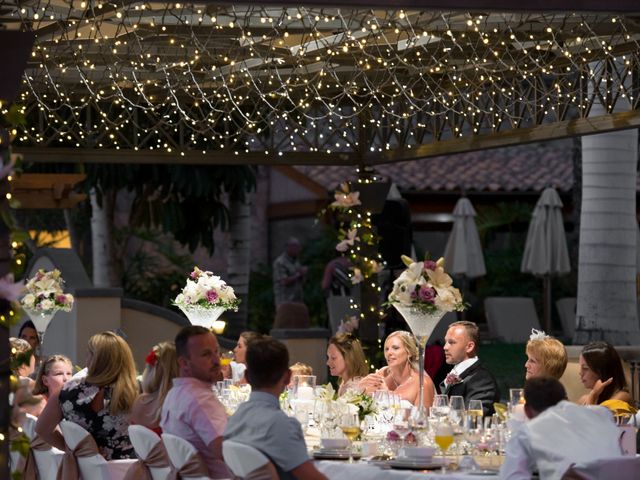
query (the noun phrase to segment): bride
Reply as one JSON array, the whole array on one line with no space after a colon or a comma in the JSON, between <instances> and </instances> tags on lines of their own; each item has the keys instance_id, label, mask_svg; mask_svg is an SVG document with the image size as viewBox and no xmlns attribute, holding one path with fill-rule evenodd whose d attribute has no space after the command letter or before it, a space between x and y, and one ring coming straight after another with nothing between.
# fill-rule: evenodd
<instances>
[{"instance_id":1,"label":"bride","mask_svg":"<svg viewBox=\"0 0 640 480\"><path fill-rule=\"evenodd\" d=\"M414 338L408 331L396 331L389 335L385 341L384 348L384 353L387 365L375 373L367 375L359 384L369 395L378 390L394 391L403 399L409 401L412 405L417 405L419 398L419 379L418 350ZM435 393L435 388L432 380L425 371L424 380L424 397L423 402L425 407L431 407Z\"/></svg>"}]
</instances>

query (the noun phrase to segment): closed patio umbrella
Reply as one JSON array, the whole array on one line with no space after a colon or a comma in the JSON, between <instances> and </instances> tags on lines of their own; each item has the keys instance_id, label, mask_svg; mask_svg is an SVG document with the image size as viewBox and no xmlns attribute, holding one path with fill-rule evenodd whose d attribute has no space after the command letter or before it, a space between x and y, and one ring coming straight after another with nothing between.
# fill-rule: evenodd
<instances>
[{"instance_id":1,"label":"closed patio umbrella","mask_svg":"<svg viewBox=\"0 0 640 480\"><path fill-rule=\"evenodd\" d=\"M527 235L524 253L521 265L521 271L544 277L544 327L548 332L551 327L551 277L566 274L571 271L562 213L562 201L554 188L546 188L542 193L533 211Z\"/></svg>"},{"instance_id":2,"label":"closed patio umbrella","mask_svg":"<svg viewBox=\"0 0 640 480\"><path fill-rule=\"evenodd\" d=\"M486 275L485 264L475 219L476 213L471 203L465 196L457 201L453 211L454 221L453 227L446 246L444 255L446 268L451 275L463 277L464 289L468 286L467 279L475 278ZM465 320L465 314L463 310L461 319Z\"/></svg>"},{"instance_id":3,"label":"closed patio umbrella","mask_svg":"<svg viewBox=\"0 0 640 480\"><path fill-rule=\"evenodd\" d=\"M463 197L457 201L453 212L454 220L453 228L447 243L444 256L445 260L446 270L453 275L463 275L468 278L474 278L486 275L485 264L475 219L476 213L470 201L467 198Z\"/></svg>"}]
</instances>

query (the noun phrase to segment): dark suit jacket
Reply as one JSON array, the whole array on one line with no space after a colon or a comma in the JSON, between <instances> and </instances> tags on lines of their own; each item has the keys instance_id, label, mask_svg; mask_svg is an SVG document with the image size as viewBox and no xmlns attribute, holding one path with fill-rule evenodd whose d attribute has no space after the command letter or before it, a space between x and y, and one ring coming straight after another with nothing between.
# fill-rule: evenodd
<instances>
[{"instance_id":1,"label":"dark suit jacket","mask_svg":"<svg viewBox=\"0 0 640 480\"><path fill-rule=\"evenodd\" d=\"M441 391L445 394L452 396L456 395L464 397L465 403L468 407L469 400L481 400L483 405L483 412L485 416L494 414L493 402L499 402L500 396L496 380L493 376L482 364L479 360L464 371L460 376L463 382L452 385L446 388L443 382L441 385Z\"/></svg>"}]
</instances>

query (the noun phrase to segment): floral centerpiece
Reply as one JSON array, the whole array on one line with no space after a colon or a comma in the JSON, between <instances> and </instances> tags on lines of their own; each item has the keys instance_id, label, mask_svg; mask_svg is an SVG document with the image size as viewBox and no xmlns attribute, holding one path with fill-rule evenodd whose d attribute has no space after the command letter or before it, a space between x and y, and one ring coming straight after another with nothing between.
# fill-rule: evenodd
<instances>
[{"instance_id":1,"label":"floral centerpiece","mask_svg":"<svg viewBox=\"0 0 640 480\"><path fill-rule=\"evenodd\" d=\"M74 303L74 297L70 294L63 292L64 281L59 270L46 271L40 268L33 277L27 281L25 288L27 292L20 301L22 308L26 312L33 322L39 336L40 344L44 343L44 335L49 324L56 313L61 310L67 312L71 311Z\"/></svg>"},{"instance_id":2,"label":"floral centerpiece","mask_svg":"<svg viewBox=\"0 0 640 480\"><path fill-rule=\"evenodd\" d=\"M204 271L195 266L188 279L185 286L176 298L173 303L181 309L193 324L212 328L215 321L226 310L237 310L240 301L236 296L233 288L227 284L218 276L209 271Z\"/></svg>"},{"instance_id":3,"label":"floral centerpiece","mask_svg":"<svg viewBox=\"0 0 640 480\"><path fill-rule=\"evenodd\" d=\"M465 308L460 291L454 287L452 279L444 270L444 259L440 258L437 262L426 260L422 262L414 262L412 258L402 255L402 261L408 267L394 282L392 291L389 297L389 303L414 308L428 314L439 312L461 311Z\"/></svg>"},{"instance_id":4,"label":"floral centerpiece","mask_svg":"<svg viewBox=\"0 0 640 480\"><path fill-rule=\"evenodd\" d=\"M39 269L34 277L28 280L25 287L27 292L25 296L20 300L20 304L24 309L39 313L49 313L61 310L68 312L73 308L74 298L71 294L65 294L63 290L64 285L64 281L59 270L47 271L43 269Z\"/></svg>"},{"instance_id":5,"label":"floral centerpiece","mask_svg":"<svg viewBox=\"0 0 640 480\"><path fill-rule=\"evenodd\" d=\"M337 402L356 407L360 421L364 421L365 417L369 415L374 415L378 412L377 405L373 397L363 392L356 390L348 390L336 400Z\"/></svg>"},{"instance_id":6,"label":"floral centerpiece","mask_svg":"<svg viewBox=\"0 0 640 480\"><path fill-rule=\"evenodd\" d=\"M419 365L424 365L424 350L429 337L438 323L446 312L461 311L465 309L460 291L454 287L452 279L444 270L444 258L437 261L426 260L422 262L416 262L412 259L403 255L402 260L407 267L394 282L392 291L388 298L388 303L394 306L404 318L409 326L418 344L419 350ZM427 419L423 404L424 392L424 369L419 367L419 411L417 419L418 423L426 423Z\"/></svg>"}]
</instances>

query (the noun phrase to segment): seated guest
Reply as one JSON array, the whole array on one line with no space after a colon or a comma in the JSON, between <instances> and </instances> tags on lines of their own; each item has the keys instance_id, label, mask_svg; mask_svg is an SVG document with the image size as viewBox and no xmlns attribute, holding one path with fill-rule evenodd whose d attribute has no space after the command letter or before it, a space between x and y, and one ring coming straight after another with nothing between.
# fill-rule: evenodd
<instances>
[{"instance_id":1,"label":"seated guest","mask_svg":"<svg viewBox=\"0 0 640 480\"><path fill-rule=\"evenodd\" d=\"M250 343L247 352L247 377L252 390L248 401L240 405L228 423L224 435L225 440L231 440L254 447L266 455L274 463L281 479L321 480L326 478L316 468L309 458L300 423L295 418L289 417L280 410L279 397L290 380L289 357L286 345L270 337L265 337Z\"/></svg>"},{"instance_id":2,"label":"seated guest","mask_svg":"<svg viewBox=\"0 0 640 480\"><path fill-rule=\"evenodd\" d=\"M472 400L482 400L484 416L493 414L494 410L493 403L498 402L500 397L496 381L492 374L486 369L478 358L477 353L479 342L479 329L475 323L467 321L459 321L451 324L446 332L444 350L446 363L454 367L446 377L444 382L440 385L442 393L451 396L463 396L466 406Z\"/></svg>"},{"instance_id":3,"label":"seated guest","mask_svg":"<svg viewBox=\"0 0 640 480\"><path fill-rule=\"evenodd\" d=\"M179 436L192 444L202 457L208 468L210 478L227 478L231 476L222 460L221 448L222 434L227 423L225 409L213 391L213 385L222 378L220 366L219 347L217 339L209 330L201 326L188 326L181 329L175 338L175 346L179 369L178 377L173 379L173 386L166 395L162 408L160 426L163 432Z\"/></svg>"},{"instance_id":4,"label":"seated guest","mask_svg":"<svg viewBox=\"0 0 640 480\"><path fill-rule=\"evenodd\" d=\"M584 407L566 401L566 391L557 379L546 377L536 377L526 381L524 389L525 403L525 412L530 421L517 430L506 446L506 457L500 471L500 478L507 480L530 480L534 471L539 472L539 478L547 480L560 480L568 468L574 463L579 463L622 455L619 441L620 433L609 411L603 407Z\"/></svg>"},{"instance_id":5,"label":"seated guest","mask_svg":"<svg viewBox=\"0 0 640 480\"><path fill-rule=\"evenodd\" d=\"M59 394L63 386L72 376L72 364L70 359L63 355L51 355L44 360L41 364L37 374L33 391L33 395L42 395L46 403L51 396Z\"/></svg>"},{"instance_id":6,"label":"seated guest","mask_svg":"<svg viewBox=\"0 0 640 480\"><path fill-rule=\"evenodd\" d=\"M366 375L359 385L370 395L377 390L387 390L396 392L401 398L416 406L419 401L419 392L418 349L413 336L408 331L395 331L388 336L384 344L384 355L388 365L372 374ZM430 377L425 372L424 379L424 406L429 407L433 404L433 400L435 393L435 387Z\"/></svg>"},{"instance_id":7,"label":"seated guest","mask_svg":"<svg viewBox=\"0 0 640 480\"><path fill-rule=\"evenodd\" d=\"M630 404L634 401L629 393L621 359L613 346L603 341L597 341L584 346L579 359L580 369L580 377L583 384L590 392L582 397L578 403L585 405L596 405L610 399L625 401Z\"/></svg>"},{"instance_id":8,"label":"seated guest","mask_svg":"<svg viewBox=\"0 0 640 480\"><path fill-rule=\"evenodd\" d=\"M40 346L40 340L35 326L31 320L26 320L21 326L19 331L18 338L22 339L28 342L33 350L35 358L35 364L38 365L39 361L38 355L39 353L38 349Z\"/></svg>"},{"instance_id":9,"label":"seated guest","mask_svg":"<svg viewBox=\"0 0 640 480\"><path fill-rule=\"evenodd\" d=\"M532 333L529 340L526 345L527 362L525 364L526 373L525 378L528 379L536 377L551 377L557 379L561 378L566 368L568 361L566 349L564 345L557 339L545 334L545 332L532 329Z\"/></svg>"},{"instance_id":10,"label":"seated guest","mask_svg":"<svg viewBox=\"0 0 640 480\"><path fill-rule=\"evenodd\" d=\"M262 337L260 333L249 331L245 331L240 334L236 347L234 349L234 361L231 362L231 378L235 384L246 384L246 380L244 377L244 372L246 368L246 353L247 345L252 341Z\"/></svg>"},{"instance_id":11,"label":"seated guest","mask_svg":"<svg viewBox=\"0 0 640 480\"><path fill-rule=\"evenodd\" d=\"M35 358L34 351L29 343L25 340L13 337L10 337L10 363L12 366L12 373L18 378L18 386L14 395L12 405L17 409L17 413L25 414L27 413L38 417L43 410L45 403L44 399L40 395L34 396L33 390L35 386L34 381L29 377L34 373L35 363Z\"/></svg>"},{"instance_id":12,"label":"seated guest","mask_svg":"<svg viewBox=\"0 0 640 480\"><path fill-rule=\"evenodd\" d=\"M338 396L342 395L347 391L351 389L361 390L359 384L363 377L367 375L368 371L364 353L359 340L349 333L341 333L331 337L327 350L327 365L330 370L330 375L338 377Z\"/></svg>"},{"instance_id":13,"label":"seated guest","mask_svg":"<svg viewBox=\"0 0 640 480\"><path fill-rule=\"evenodd\" d=\"M174 342L162 342L155 346L147 356L145 360L145 370L143 371L141 384L143 393L137 398L132 407L129 420L131 424L143 425L159 434L163 433L160 427L160 419L163 402L172 385L173 380L178 374L178 364Z\"/></svg>"},{"instance_id":14,"label":"seated guest","mask_svg":"<svg viewBox=\"0 0 640 480\"><path fill-rule=\"evenodd\" d=\"M92 435L101 453L108 460L130 458L136 457L128 435L128 416L132 405L138 394L135 365L132 353L127 343L115 333L108 331L92 335L88 343L87 367L88 371L86 378L72 379L65 383L59 394L51 396L36 425L36 432L44 441L64 451L64 440L56 428L62 419L71 421L83 427Z\"/></svg>"}]
</instances>

